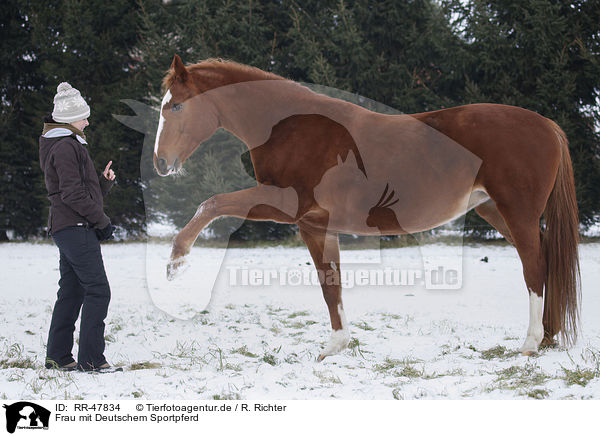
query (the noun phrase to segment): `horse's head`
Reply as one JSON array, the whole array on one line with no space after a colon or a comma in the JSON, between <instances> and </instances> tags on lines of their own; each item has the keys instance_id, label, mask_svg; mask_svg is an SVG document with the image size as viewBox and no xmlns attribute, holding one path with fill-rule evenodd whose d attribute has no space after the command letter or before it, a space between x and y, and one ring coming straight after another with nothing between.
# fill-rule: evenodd
<instances>
[{"instance_id":1,"label":"horse's head","mask_svg":"<svg viewBox=\"0 0 600 436\"><path fill-rule=\"evenodd\" d=\"M182 165L201 143L212 136L219 126L219 121L216 108L209 98L203 94L207 89L200 73L194 73L185 66L179 56L175 55L170 70L163 83L166 91L161 104L159 123L156 135L153 160L155 168L159 175L166 176L180 170Z\"/></svg>"}]
</instances>

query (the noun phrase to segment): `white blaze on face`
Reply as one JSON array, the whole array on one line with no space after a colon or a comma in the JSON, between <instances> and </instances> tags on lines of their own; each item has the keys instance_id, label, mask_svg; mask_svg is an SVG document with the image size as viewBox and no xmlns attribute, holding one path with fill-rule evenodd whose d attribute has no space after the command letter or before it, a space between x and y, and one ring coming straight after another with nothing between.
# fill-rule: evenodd
<instances>
[{"instance_id":1,"label":"white blaze on face","mask_svg":"<svg viewBox=\"0 0 600 436\"><path fill-rule=\"evenodd\" d=\"M162 114L164 106L171 100L172 96L170 90L167 90L166 94L165 94L161 103L159 122L155 140L154 154L157 155L158 151L160 135L164 126L165 120L163 114Z\"/></svg>"}]
</instances>

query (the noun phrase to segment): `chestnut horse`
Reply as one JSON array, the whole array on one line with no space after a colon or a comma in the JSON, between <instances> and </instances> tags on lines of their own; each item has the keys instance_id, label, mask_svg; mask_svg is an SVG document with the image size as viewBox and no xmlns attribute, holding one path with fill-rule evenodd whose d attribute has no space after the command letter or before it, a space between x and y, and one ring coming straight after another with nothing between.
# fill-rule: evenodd
<instances>
[{"instance_id":1,"label":"chestnut horse","mask_svg":"<svg viewBox=\"0 0 600 436\"><path fill-rule=\"evenodd\" d=\"M174 277L202 229L217 217L226 216L297 224L320 276L337 278L320 282L331 320L332 335L320 358L337 353L347 346L350 338L341 298L338 232L371 235L415 233L436 227L473 209L515 246L520 257L529 297L529 329L520 351L527 355L535 354L542 343L551 344L558 333L568 345L576 341L579 296L578 215L572 167L566 135L555 122L523 108L493 104L474 104L412 115L382 115L344 101L318 94L299 84L262 70L233 62L211 59L186 67L176 54L163 83L164 93L154 151L154 167L161 177L177 172L197 147L222 127L240 138L248 147L258 185L248 189L213 196L201 204L193 217L174 239L167 275Z\"/></svg>"}]
</instances>

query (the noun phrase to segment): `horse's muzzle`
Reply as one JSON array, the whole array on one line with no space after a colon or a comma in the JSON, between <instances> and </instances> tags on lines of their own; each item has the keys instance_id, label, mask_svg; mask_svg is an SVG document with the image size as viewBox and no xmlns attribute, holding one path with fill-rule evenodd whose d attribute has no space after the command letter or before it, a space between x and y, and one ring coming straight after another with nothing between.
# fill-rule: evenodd
<instances>
[{"instance_id":1,"label":"horse's muzzle","mask_svg":"<svg viewBox=\"0 0 600 436\"><path fill-rule=\"evenodd\" d=\"M178 158L176 158L172 165L169 166L166 159L162 158L158 158L155 162L155 167L158 174L162 176L166 176L179 170L181 166Z\"/></svg>"},{"instance_id":2,"label":"horse's muzzle","mask_svg":"<svg viewBox=\"0 0 600 436\"><path fill-rule=\"evenodd\" d=\"M158 158L156 162L156 169L159 175L167 175L168 169L167 163L166 159L162 158Z\"/></svg>"}]
</instances>

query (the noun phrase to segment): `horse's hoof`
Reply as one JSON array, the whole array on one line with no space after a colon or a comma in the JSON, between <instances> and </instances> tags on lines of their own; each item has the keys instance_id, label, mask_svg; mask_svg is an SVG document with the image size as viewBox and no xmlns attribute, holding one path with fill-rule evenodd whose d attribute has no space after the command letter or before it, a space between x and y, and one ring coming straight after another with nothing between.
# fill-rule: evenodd
<instances>
[{"instance_id":1,"label":"horse's hoof","mask_svg":"<svg viewBox=\"0 0 600 436\"><path fill-rule=\"evenodd\" d=\"M171 260L167 265L167 278L169 281L173 280L176 276L180 275L186 268L186 259L183 257Z\"/></svg>"},{"instance_id":2,"label":"horse's hoof","mask_svg":"<svg viewBox=\"0 0 600 436\"><path fill-rule=\"evenodd\" d=\"M542 347L546 347L553 348L557 346L559 344L552 338L544 337L540 345Z\"/></svg>"},{"instance_id":3,"label":"horse's hoof","mask_svg":"<svg viewBox=\"0 0 600 436\"><path fill-rule=\"evenodd\" d=\"M524 356L532 357L537 355L538 353L536 351L530 350L524 350L526 351L521 351L521 355Z\"/></svg>"},{"instance_id":4,"label":"horse's hoof","mask_svg":"<svg viewBox=\"0 0 600 436\"><path fill-rule=\"evenodd\" d=\"M349 332L347 328L344 329L334 330L331 335L330 339L326 347L320 354L318 361L322 361L326 357L335 355L339 353L347 347L350 341L350 337Z\"/></svg>"}]
</instances>

